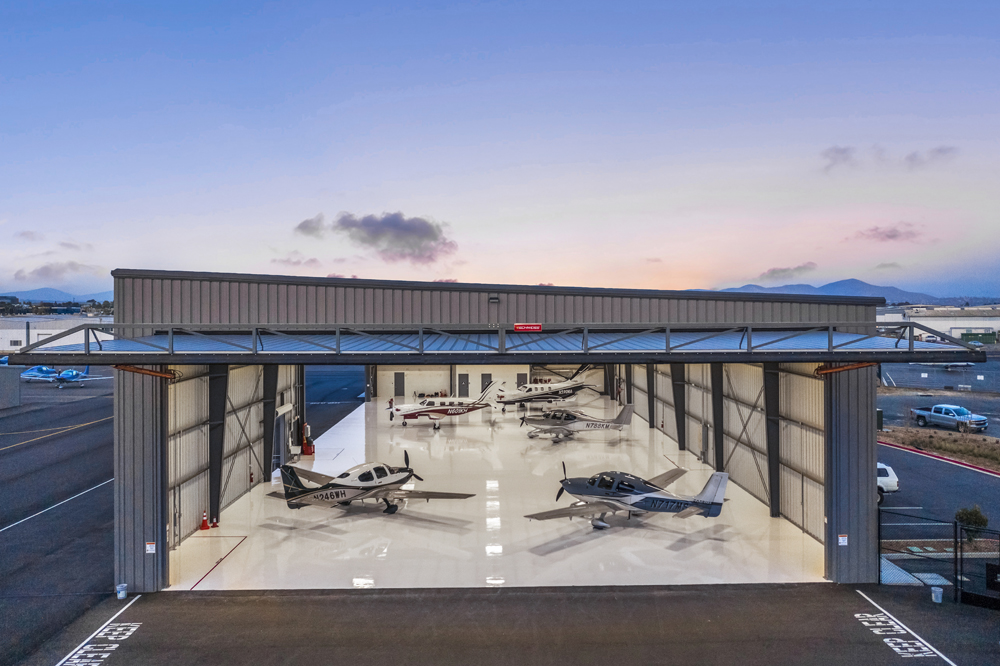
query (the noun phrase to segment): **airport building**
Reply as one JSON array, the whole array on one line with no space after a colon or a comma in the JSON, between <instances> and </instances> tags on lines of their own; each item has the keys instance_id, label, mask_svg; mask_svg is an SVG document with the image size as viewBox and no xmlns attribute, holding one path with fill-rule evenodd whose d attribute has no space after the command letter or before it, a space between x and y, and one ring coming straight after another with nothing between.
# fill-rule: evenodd
<instances>
[{"instance_id":1,"label":"airport building","mask_svg":"<svg viewBox=\"0 0 1000 666\"><path fill-rule=\"evenodd\" d=\"M944 333L952 337L966 341L975 341L985 344L994 344L998 342L997 335L1000 330L1000 305L989 305L960 307L924 305L879 308L878 322L913 322ZM926 331L921 337L926 337Z\"/></svg>"},{"instance_id":2,"label":"airport building","mask_svg":"<svg viewBox=\"0 0 1000 666\"><path fill-rule=\"evenodd\" d=\"M875 309L885 301L871 298L413 282L134 270L116 270L116 323L87 325L22 350L11 361L26 364L115 365L115 577L136 592L211 586L216 589L318 587L429 587L828 581L860 584L878 580L875 408L876 363L982 361L983 353L963 345L921 343L911 322L878 324ZM676 519L667 514L610 515L607 530L592 530L587 520L530 521L524 516L570 503L556 494L564 475L585 477L612 469L646 479L683 467L675 490L691 497L718 471L730 476L720 516ZM520 410L487 408L440 421L440 427L389 419L396 406L421 400L453 403L495 385L558 382L578 372L587 385L571 408L612 420L629 404L637 417L623 430L586 432L560 443L529 435ZM294 509L281 499L274 470L286 463L332 477L358 462L403 463L422 475L421 488L475 495L469 499L413 502L386 516L380 506ZM305 390L305 366L348 365L365 367L365 404L317 442L315 454L304 451L310 399ZM203 515L220 529L200 531Z\"/></svg>"}]
</instances>

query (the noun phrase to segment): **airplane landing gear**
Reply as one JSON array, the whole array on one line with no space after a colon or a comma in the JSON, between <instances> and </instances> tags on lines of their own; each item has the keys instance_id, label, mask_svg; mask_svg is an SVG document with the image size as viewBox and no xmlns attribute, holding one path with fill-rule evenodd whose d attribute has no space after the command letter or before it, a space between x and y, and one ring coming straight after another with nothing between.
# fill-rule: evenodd
<instances>
[{"instance_id":1,"label":"airplane landing gear","mask_svg":"<svg viewBox=\"0 0 1000 666\"><path fill-rule=\"evenodd\" d=\"M399 507L395 504L390 503L387 499L383 499L386 505L386 508L383 513L391 515L397 512Z\"/></svg>"},{"instance_id":2,"label":"airplane landing gear","mask_svg":"<svg viewBox=\"0 0 1000 666\"><path fill-rule=\"evenodd\" d=\"M434 422L433 424L433 428L434 430L438 430L440 429L440 425L438 422Z\"/></svg>"},{"instance_id":3,"label":"airplane landing gear","mask_svg":"<svg viewBox=\"0 0 1000 666\"><path fill-rule=\"evenodd\" d=\"M592 519L591 523L594 529L600 530L607 529L611 526L604 521L606 514L602 513L599 518Z\"/></svg>"}]
</instances>

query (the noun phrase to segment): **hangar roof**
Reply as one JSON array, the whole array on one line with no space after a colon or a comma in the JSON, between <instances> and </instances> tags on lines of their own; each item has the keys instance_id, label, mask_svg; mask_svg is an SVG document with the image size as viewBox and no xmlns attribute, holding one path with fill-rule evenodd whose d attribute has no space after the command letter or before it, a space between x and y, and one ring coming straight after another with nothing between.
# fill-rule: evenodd
<instances>
[{"instance_id":1,"label":"hangar roof","mask_svg":"<svg viewBox=\"0 0 1000 666\"><path fill-rule=\"evenodd\" d=\"M962 344L921 343L912 335L917 324L893 322L860 334L855 323L822 326L810 325L751 324L737 325L553 326L537 332L517 332L512 325L470 328L440 327L435 328L284 325L257 326L147 325L147 335L127 335L136 325L87 325L28 347L11 362L63 364L199 364L203 363L358 364L410 363L415 364L467 363L594 362L599 363L664 362L831 362L984 361L985 354ZM60 345L58 339L84 330L88 343Z\"/></svg>"}]
</instances>

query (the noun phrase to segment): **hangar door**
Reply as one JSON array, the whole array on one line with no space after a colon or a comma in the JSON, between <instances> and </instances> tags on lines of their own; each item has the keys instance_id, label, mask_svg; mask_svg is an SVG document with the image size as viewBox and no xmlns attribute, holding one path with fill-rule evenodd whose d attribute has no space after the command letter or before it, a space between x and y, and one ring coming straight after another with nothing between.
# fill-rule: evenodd
<instances>
[{"instance_id":1,"label":"hangar door","mask_svg":"<svg viewBox=\"0 0 1000 666\"><path fill-rule=\"evenodd\" d=\"M185 538L199 529L203 514L209 507L209 366L170 366L180 374L180 379L168 386L167 407L168 436L167 451L168 473L168 544L173 549ZM230 366L228 370L225 412L225 427L220 510L224 509L256 485L268 479L267 462L263 460L264 387L262 366ZM279 366L275 406L296 404L297 366ZM291 421L300 410L290 410L286 407L281 421L290 431ZM275 449L284 449L286 437L275 440Z\"/></svg>"}]
</instances>

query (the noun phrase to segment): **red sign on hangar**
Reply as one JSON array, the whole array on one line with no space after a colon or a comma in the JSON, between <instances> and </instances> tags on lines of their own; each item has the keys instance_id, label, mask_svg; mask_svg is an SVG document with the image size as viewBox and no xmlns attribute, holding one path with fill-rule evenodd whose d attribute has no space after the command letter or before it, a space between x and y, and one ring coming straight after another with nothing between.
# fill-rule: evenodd
<instances>
[{"instance_id":1,"label":"red sign on hangar","mask_svg":"<svg viewBox=\"0 0 1000 666\"><path fill-rule=\"evenodd\" d=\"M538 323L514 323L514 332L538 332L542 331L542 324Z\"/></svg>"}]
</instances>

